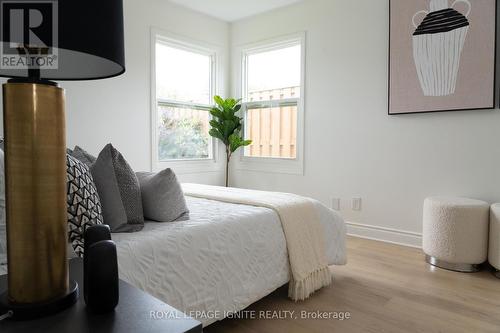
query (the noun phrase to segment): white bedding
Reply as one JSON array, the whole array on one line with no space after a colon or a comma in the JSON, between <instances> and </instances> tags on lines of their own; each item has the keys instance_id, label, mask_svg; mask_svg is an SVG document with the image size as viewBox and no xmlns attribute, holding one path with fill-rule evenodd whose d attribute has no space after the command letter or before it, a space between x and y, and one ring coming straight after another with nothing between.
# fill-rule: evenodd
<instances>
[{"instance_id":1,"label":"white bedding","mask_svg":"<svg viewBox=\"0 0 500 333\"><path fill-rule=\"evenodd\" d=\"M288 282L289 278L288 263L285 239L277 212L267 208L241 205L190 197L186 197L190 212L190 220L170 223L147 222L142 232L113 234L112 238L117 244L120 277L126 281L201 321L204 326L221 319L229 312L241 310ZM320 218L325 230L325 237L329 264L341 265L346 263L345 236L346 231L344 222L338 214L315 201Z\"/></svg>"}]
</instances>

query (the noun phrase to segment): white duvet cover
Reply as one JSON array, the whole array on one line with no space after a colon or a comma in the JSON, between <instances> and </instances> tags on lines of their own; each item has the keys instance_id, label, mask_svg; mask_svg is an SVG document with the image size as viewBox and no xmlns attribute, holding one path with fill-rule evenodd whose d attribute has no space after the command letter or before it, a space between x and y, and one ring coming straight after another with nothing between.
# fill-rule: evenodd
<instances>
[{"instance_id":1,"label":"white duvet cover","mask_svg":"<svg viewBox=\"0 0 500 333\"><path fill-rule=\"evenodd\" d=\"M289 278L289 269L285 239L278 215L272 209L243 205L233 204L191 197L186 197L190 212L189 220L169 223L146 222L144 230L134 233L120 233L111 235L117 246L120 278L201 321L204 326L224 318L228 313L242 310L288 282ZM325 229L324 233L327 246L327 256L330 265L341 265L346 263L345 238L346 228L342 218L335 212L315 201L319 216Z\"/></svg>"}]
</instances>

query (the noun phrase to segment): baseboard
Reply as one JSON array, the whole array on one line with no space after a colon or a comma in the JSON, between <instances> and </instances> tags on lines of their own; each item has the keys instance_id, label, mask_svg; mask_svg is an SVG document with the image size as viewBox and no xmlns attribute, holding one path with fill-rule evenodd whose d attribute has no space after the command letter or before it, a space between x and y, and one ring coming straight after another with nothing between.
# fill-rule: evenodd
<instances>
[{"instance_id":1,"label":"baseboard","mask_svg":"<svg viewBox=\"0 0 500 333\"><path fill-rule=\"evenodd\" d=\"M417 248L422 248L422 235L418 233L395 229L350 222L346 222L348 235L390 243Z\"/></svg>"}]
</instances>

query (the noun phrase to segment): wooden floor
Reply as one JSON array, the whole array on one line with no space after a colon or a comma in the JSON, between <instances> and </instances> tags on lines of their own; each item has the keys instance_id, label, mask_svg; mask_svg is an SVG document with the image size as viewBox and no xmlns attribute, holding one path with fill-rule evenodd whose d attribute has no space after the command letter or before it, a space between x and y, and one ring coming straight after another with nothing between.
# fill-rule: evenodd
<instances>
[{"instance_id":1,"label":"wooden floor","mask_svg":"<svg viewBox=\"0 0 500 333\"><path fill-rule=\"evenodd\" d=\"M436 332L470 333L483 332L500 332L500 280L493 277L489 271L471 274L457 273L430 267L424 261L421 250L396 245L350 237L348 241L348 265L340 267L332 267L334 278L333 285L318 292L311 298L303 302L294 303L287 298L287 291L284 287L247 308L256 312L268 310L295 311L295 314L305 311L350 312L352 318L343 321L328 319L317 320L309 319L229 319L210 325L203 332L240 332L245 333L268 332L417 332L427 333Z\"/></svg>"}]
</instances>

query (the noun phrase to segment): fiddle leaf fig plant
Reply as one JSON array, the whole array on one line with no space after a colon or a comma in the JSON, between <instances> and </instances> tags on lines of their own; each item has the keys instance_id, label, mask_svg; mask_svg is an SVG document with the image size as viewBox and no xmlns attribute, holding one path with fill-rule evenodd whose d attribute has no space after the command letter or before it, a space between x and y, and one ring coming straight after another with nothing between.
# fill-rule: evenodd
<instances>
[{"instance_id":1,"label":"fiddle leaf fig plant","mask_svg":"<svg viewBox=\"0 0 500 333\"><path fill-rule=\"evenodd\" d=\"M252 140L245 140L242 136L242 122L243 118L239 117L237 113L241 108L241 99L236 100L232 98L224 99L219 96L215 96L214 100L216 104L210 111L213 118L210 122L211 129L210 129L209 134L213 137L219 139L225 145L226 157L226 166L225 185L228 186L229 172L229 164L232 154L240 148L251 144Z\"/></svg>"}]
</instances>

